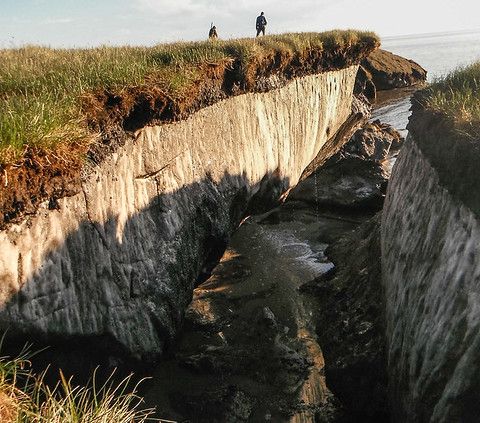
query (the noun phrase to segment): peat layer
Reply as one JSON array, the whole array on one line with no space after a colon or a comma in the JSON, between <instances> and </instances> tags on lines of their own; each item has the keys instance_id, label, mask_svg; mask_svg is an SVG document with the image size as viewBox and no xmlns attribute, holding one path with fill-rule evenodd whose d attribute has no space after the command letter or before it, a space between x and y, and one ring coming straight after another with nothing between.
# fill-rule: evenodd
<instances>
[{"instance_id":1,"label":"peat layer","mask_svg":"<svg viewBox=\"0 0 480 423\"><path fill-rule=\"evenodd\" d=\"M412 60L407 59L384 50L379 49L372 52L369 56L362 60L358 74L355 89L356 93L362 92L369 100L377 98L377 91L392 90L392 89L409 87L424 84L427 77L427 71L418 64Z\"/></svg>"}]
</instances>

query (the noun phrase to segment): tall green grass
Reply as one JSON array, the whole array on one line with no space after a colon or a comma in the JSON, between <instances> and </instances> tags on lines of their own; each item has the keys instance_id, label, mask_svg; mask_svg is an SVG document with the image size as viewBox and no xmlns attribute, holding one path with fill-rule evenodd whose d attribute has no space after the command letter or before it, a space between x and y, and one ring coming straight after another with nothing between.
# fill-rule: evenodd
<instances>
[{"instance_id":1,"label":"tall green grass","mask_svg":"<svg viewBox=\"0 0 480 423\"><path fill-rule=\"evenodd\" d=\"M279 52L284 55L302 57L312 50L334 54L338 54L357 45L369 46L373 48L379 44L378 37L373 33L348 30L319 33L297 33L269 36L258 39L242 39L223 41L186 42L158 45L154 47L103 47L88 49L54 49L32 46L15 49L0 50L0 138L0 165L17 160L30 147L53 149L60 143L89 142L91 136L82 111L82 95L98 90L121 91L128 88L154 83L161 86L173 97L181 96L195 81L196 76L195 69L206 63L226 63L236 61L240 63L240 72L246 74L253 63Z\"/></svg>"},{"instance_id":2,"label":"tall green grass","mask_svg":"<svg viewBox=\"0 0 480 423\"><path fill-rule=\"evenodd\" d=\"M480 62L476 62L466 67L459 68L441 78L437 78L423 93L424 102L426 107L432 110L441 112L454 120L456 124L465 128L469 126L475 135L479 136L480 118Z\"/></svg>"},{"instance_id":3,"label":"tall green grass","mask_svg":"<svg viewBox=\"0 0 480 423\"><path fill-rule=\"evenodd\" d=\"M132 423L163 422L153 418L153 410L142 408L142 400L136 393L138 385L132 385L132 377L127 377L117 383L113 383L113 376L99 386L96 383L96 374L93 375L91 387L76 386L71 379L67 379L60 371L58 384L52 388L44 382L45 373L40 375L32 374L30 362L31 354L24 350L16 358L0 357L0 420L4 423Z\"/></svg>"}]
</instances>

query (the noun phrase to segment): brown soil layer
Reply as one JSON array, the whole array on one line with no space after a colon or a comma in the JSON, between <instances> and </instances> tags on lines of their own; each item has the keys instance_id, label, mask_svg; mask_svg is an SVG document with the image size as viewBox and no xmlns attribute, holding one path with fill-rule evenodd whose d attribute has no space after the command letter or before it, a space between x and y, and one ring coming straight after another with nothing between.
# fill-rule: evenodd
<instances>
[{"instance_id":1,"label":"brown soil layer","mask_svg":"<svg viewBox=\"0 0 480 423\"><path fill-rule=\"evenodd\" d=\"M154 79L139 87L128 87L117 92L105 91L94 92L84 96L82 110L92 131L100 134L100 139L88 147L81 144L70 144L66 152L29 149L19 163L0 165L0 230L7 224L19 221L26 215L34 213L41 203L47 200L54 209L59 198L76 194L80 191L82 172L86 170L85 163L96 165L123 144L133 132L145 126L183 120L200 109L232 96L253 92L265 92L282 86L296 78L344 68L361 62L376 46L371 44L358 44L340 52L329 53L313 50L308 51L301 59L279 53L271 57L264 57L250 65L246 72L241 69L242 64L239 60L205 65L196 70L197 80L187 91L175 98L168 94L168 90Z\"/></svg>"},{"instance_id":2,"label":"brown soil layer","mask_svg":"<svg viewBox=\"0 0 480 423\"><path fill-rule=\"evenodd\" d=\"M372 52L369 56L362 60L356 83L356 93L362 92L370 99L375 99L377 91L401 88L422 84L426 81L427 73L420 65L413 61L394 54L384 50L379 49Z\"/></svg>"},{"instance_id":3,"label":"brown soil layer","mask_svg":"<svg viewBox=\"0 0 480 423\"><path fill-rule=\"evenodd\" d=\"M63 152L47 152L41 149L30 149L26 151L21 162L14 165L0 167L0 182L1 186L0 193L0 229L4 227L7 223L16 221L20 217L35 213L41 201L49 200L49 209L55 209L59 198L76 194L80 189L80 176L83 165L82 157L86 152L86 148L79 145L72 145L72 150Z\"/></svg>"}]
</instances>

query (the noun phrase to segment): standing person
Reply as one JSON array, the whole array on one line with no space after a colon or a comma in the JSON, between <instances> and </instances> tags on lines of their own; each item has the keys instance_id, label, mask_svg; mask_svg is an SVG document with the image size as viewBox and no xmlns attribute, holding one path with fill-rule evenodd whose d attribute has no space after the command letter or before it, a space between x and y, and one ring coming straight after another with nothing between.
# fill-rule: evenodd
<instances>
[{"instance_id":1,"label":"standing person","mask_svg":"<svg viewBox=\"0 0 480 423\"><path fill-rule=\"evenodd\" d=\"M214 39L218 38L217 29L216 31L216 26L213 25L213 22L209 31L209 39Z\"/></svg>"},{"instance_id":2,"label":"standing person","mask_svg":"<svg viewBox=\"0 0 480 423\"><path fill-rule=\"evenodd\" d=\"M260 34L261 32L264 36L265 34L265 28L267 24L267 21L264 15L264 12L261 12L260 17L259 15L256 19L256 28L257 32L256 36L257 38Z\"/></svg>"}]
</instances>

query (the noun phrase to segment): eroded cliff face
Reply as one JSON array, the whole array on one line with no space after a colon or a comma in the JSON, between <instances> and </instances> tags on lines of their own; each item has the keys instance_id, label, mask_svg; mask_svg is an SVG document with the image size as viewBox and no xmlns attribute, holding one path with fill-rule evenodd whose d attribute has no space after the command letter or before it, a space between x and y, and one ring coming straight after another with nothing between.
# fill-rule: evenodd
<instances>
[{"instance_id":1,"label":"eroded cliff face","mask_svg":"<svg viewBox=\"0 0 480 423\"><path fill-rule=\"evenodd\" d=\"M357 66L295 80L282 88L261 94L246 94L221 102L202 110L183 122L144 129L95 169L83 183L81 194L59 200L57 210L50 210L48 204L43 204L38 213L0 232L0 263L1 329L11 328L11 333L26 332L44 336L46 340L55 336L73 336L104 337L126 349L131 354L143 358L159 353L175 334L191 295L197 277L214 246L224 242L238 224L250 200L261 201L258 192L280 193L297 182L302 172L349 116Z\"/></svg>"},{"instance_id":2,"label":"eroded cliff face","mask_svg":"<svg viewBox=\"0 0 480 423\"><path fill-rule=\"evenodd\" d=\"M363 93L369 100L375 100L377 96L377 91L381 91L422 85L425 83L427 76L427 71L418 64L412 60L407 59L382 49L378 49L362 60L357 77L355 89L355 93Z\"/></svg>"},{"instance_id":3,"label":"eroded cliff face","mask_svg":"<svg viewBox=\"0 0 480 423\"><path fill-rule=\"evenodd\" d=\"M383 214L382 229L382 268L386 299L388 349L392 410L397 422L476 422L480 413L478 394L480 387L480 367L478 363L480 347L480 227L478 216L466 205L455 186L455 181L464 187L471 185L468 176L458 179L463 170L462 162L449 163L458 170L451 174L449 183L444 182L445 167L438 158L442 155L453 158L466 150L451 142L449 149L439 148L448 132L427 130L424 120L423 132L415 124L410 126L414 133L406 142L395 167L389 186ZM428 152L427 143L435 153L436 157ZM473 190L471 198L476 198Z\"/></svg>"}]
</instances>

